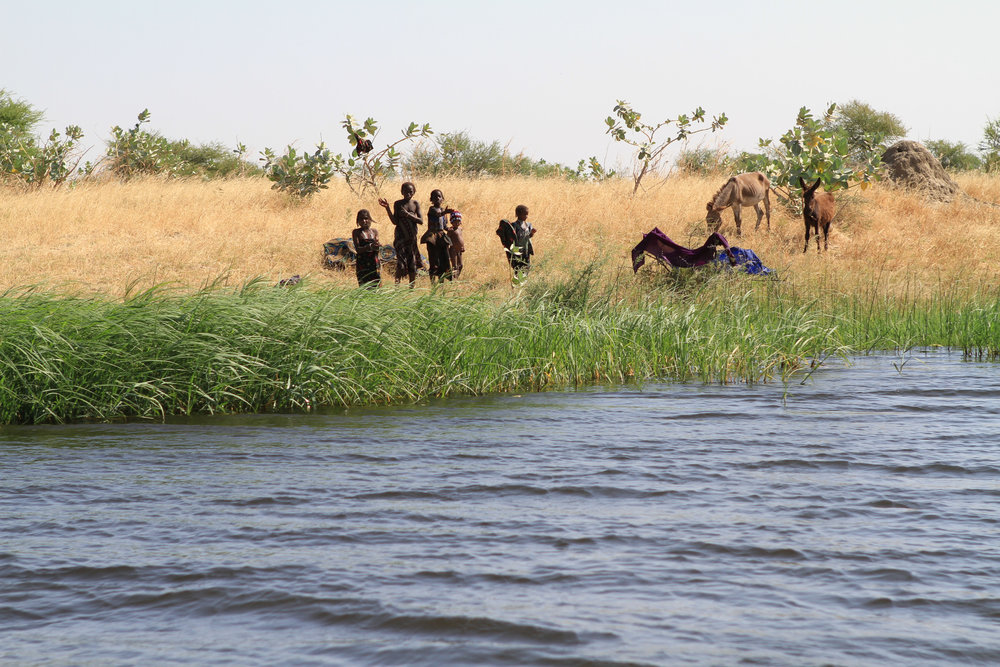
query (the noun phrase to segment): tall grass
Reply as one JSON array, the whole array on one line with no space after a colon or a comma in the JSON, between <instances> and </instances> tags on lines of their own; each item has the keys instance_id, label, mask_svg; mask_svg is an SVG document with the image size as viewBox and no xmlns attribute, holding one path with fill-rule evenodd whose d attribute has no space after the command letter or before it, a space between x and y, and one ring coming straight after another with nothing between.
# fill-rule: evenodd
<instances>
[{"instance_id":1,"label":"tall grass","mask_svg":"<svg viewBox=\"0 0 1000 667\"><path fill-rule=\"evenodd\" d=\"M755 250L781 279L753 279L706 270L667 271L651 263L633 276L627 251L654 225L688 246L704 242L704 203L719 185L718 179L684 176L657 183L631 198L627 182L589 183L519 179L441 179L417 188L441 187L466 221L466 268L461 281L436 288L353 290L354 275L319 270L320 247L331 236L348 236L357 207L378 208L336 186L309 202L293 202L269 190L263 181L96 183L72 190L21 192L0 189L0 288L10 290L0 298L0 423L157 418L175 414L307 409L323 406L417 400L421 397L543 388L593 382L640 382L651 377L712 382L788 380L827 356L937 344L990 360L999 356L1000 209L980 201L1000 201L1000 177L971 176L961 183L974 198L941 205L885 187L839 196L830 253L801 253L802 222L776 209L770 234L746 228L738 244ZM531 279L515 291L495 233L496 219L511 216L517 203L526 203L539 230ZM293 290L270 286L295 272L308 278Z\"/></svg>"},{"instance_id":2,"label":"tall grass","mask_svg":"<svg viewBox=\"0 0 1000 667\"><path fill-rule=\"evenodd\" d=\"M316 286L354 286L354 274L321 270L321 245L332 237L349 237L359 207L371 210L381 237L390 242L393 230L373 197L357 198L339 181L307 202L294 201L274 191L264 179L165 181L153 179L122 184L117 182L89 183L73 189L22 192L0 187L0 289L40 282L52 290L122 296L133 283L143 288L170 282L193 290L223 274L236 287L261 274L274 282L295 274L309 275ZM431 188L442 188L448 204L463 212L467 251L462 282L449 288L463 295L492 289L501 299L511 295L509 269L495 231L499 218L512 218L516 204L527 204L537 230L535 261L545 269L537 273L557 279L570 279L580 258L610 257L601 269L604 280L632 281L628 252L654 225L683 245L700 245L706 239L705 204L725 177L680 175L661 181L652 180L633 198L629 182L573 183L557 179L417 179L417 198L426 204ZM965 198L944 205L880 184L866 192L839 193L828 253L803 252L803 220L774 206L770 233L752 228L756 216L747 208L743 238L736 239L731 214L725 211L723 232L735 244L750 248L802 293L832 289L856 293L877 280L885 293L932 293L940 284L1000 282L1000 208ZM976 199L1000 203L1000 176L960 175L960 184ZM390 183L383 194L391 200L398 196L398 186Z\"/></svg>"},{"instance_id":3,"label":"tall grass","mask_svg":"<svg viewBox=\"0 0 1000 667\"><path fill-rule=\"evenodd\" d=\"M257 280L238 289L210 288L191 294L156 287L117 301L91 296L59 297L28 290L0 299L0 423L29 423L132 418L161 419L169 415L284 410L417 400L424 397L536 389L596 382L631 383L653 378L714 382L789 380L823 357L873 349L942 345L995 359L1000 353L997 292L974 302L944 296L930 301L879 301L869 295L833 295L823 300L799 297L780 283L720 274L696 284L664 283L655 295L633 294L631 299L611 298L615 287L595 277L600 272L586 266L568 280L538 282L504 302L485 294L458 296L443 291L278 289Z\"/></svg>"}]
</instances>

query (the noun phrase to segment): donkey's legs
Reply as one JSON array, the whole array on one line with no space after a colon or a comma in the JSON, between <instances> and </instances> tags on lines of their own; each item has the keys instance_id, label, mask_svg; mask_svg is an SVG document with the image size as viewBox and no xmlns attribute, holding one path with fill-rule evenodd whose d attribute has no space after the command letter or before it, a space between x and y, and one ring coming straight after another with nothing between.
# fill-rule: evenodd
<instances>
[{"instance_id":1,"label":"donkey's legs","mask_svg":"<svg viewBox=\"0 0 1000 667\"><path fill-rule=\"evenodd\" d=\"M733 209L736 227L736 233L737 237L741 237L741 207L738 203L732 207Z\"/></svg>"},{"instance_id":2,"label":"donkey's legs","mask_svg":"<svg viewBox=\"0 0 1000 667\"><path fill-rule=\"evenodd\" d=\"M754 209L757 214L757 219L755 227L755 231L758 230L764 215L761 209L759 202L754 205ZM769 215L768 217L768 231L769 229Z\"/></svg>"}]
</instances>

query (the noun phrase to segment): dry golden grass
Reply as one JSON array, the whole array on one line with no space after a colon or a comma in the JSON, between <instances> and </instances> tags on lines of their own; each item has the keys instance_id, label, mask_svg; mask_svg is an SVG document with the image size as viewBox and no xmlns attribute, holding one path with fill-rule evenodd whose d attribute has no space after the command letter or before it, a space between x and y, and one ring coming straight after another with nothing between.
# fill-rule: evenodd
<instances>
[{"instance_id":1,"label":"dry golden grass","mask_svg":"<svg viewBox=\"0 0 1000 667\"><path fill-rule=\"evenodd\" d=\"M353 272L333 272L320 269L321 244L333 237L349 237L358 208L371 210L383 242L391 242L392 227L373 197L359 200L340 182L308 201L299 203L270 189L263 178L207 182L152 179L133 183L106 182L83 184L73 189L31 191L0 187L0 290L35 283L52 290L123 295L129 287L170 283L195 288L223 277L226 284L240 284L257 275L275 281L296 274L310 277L313 285L355 286ZM1000 202L1000 178L973 173L957 178L969 197L941 205L881 184L866 192L839 193L828 253L817 254L814 243L803 255L803 222L774 205L771 232L753 230L754 211L744 209L744 237L736 238L730 212L724 213L723 232L733 244L751 248L798 291L870 289L874 283L887 293L919 294L955 285L973 290L1000 279L1000 207L975 201ZM443 189L448 204L463 212L467 250L463 280L448 289L463 292L484 289L505 293L510 289L509 272L495 229L500 218L512 218L515 204L527 204L537 228L535 274L562 276L594 257L607 258L608 280L624 280L631 276L629 250L654 225L681 244L700 245L707 235L704 224L704 204L726 178L675 177L653 182L633 199L629 182L571 183L560 180L447 178L417 181L418 197L426 205L431 188ZM393 184L385 193L391 201L398 192Z\"/></svg>"}]
</instances>

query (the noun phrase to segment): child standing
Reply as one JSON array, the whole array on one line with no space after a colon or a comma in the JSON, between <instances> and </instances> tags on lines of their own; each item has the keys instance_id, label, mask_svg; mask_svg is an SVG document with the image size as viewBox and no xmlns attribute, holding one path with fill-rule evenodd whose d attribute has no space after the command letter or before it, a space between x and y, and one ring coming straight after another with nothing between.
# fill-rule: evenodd
<instances>
[{"instance_id":1,"label":"child standing","mask_svg":"<svg viewBox=\"0 0 1000 667\"><path fill-rule=\"evenodd\" d=\"M379 199L379 203L384 209L395 227L393 246L395 250L397 263L395 277L396 285L400 282L402 275L408 276L410 287L414 286L418 268L421 262L417 245L417 225L422 224L422 219L419 201L414 199L416 188L412 182L404 182L401 187L402 199L396 201L391 210L386 199Z\"/></svg>"},{"instance_id":2,"label":"child standing","mask_svg":"<svg viewBox=\"0 0 1000 667\"><path fill-rule=\"evenodd\" d=\"M428 210L427 230L422 240L427 246L429 262L429 271L431 283L437 282L443 282L445 278L452 280L449 252L450 239L447 233L447 216L452 213L452 209L443 207L444 199L442 190L436 189L431 192L431 206Z\"/></svg>"},{"instance_id":3,"label":"child standing","mask_svg":"<svg viewBox=\"0 0 1000 667\"><path fill-rule=\"evenodd\" d=\"M458 211L452 211L450 218L451 226L448 231L448 235L451 241L449 252L450 257L452 274L455 278L459 278L463 268L463 254L465 250L462 227L462 214Z\"/></svg>"},{"instance_id":4,"label":"child standing","mask_svg":"<svg viewBox=\"0 0 1000 667\"><path fill-rule=\"evenodd\" d=\"M515 282L526 277L530 267L530 258L534 253L531 239L537 232L527 219L529 212L528 207L522 204L517 206L515 210L516 220L512 222L502 219L496 232L505 248L508 260L513 271Z\"/></svg>"},{"instance_id":5,"label":"child standing","mask_svg":"<svg viewBox=\"0 0 1000 667\"><path fill-rule=\"evenodd\" d=\"M362 209L357 212L356 223L357 227L352 231L352 240L354 244L356 255L356 276L360 287L380 287L379 256L380 245L377 230L372 227L372 219L368 210Z\"/></svg>"}]
</instances>

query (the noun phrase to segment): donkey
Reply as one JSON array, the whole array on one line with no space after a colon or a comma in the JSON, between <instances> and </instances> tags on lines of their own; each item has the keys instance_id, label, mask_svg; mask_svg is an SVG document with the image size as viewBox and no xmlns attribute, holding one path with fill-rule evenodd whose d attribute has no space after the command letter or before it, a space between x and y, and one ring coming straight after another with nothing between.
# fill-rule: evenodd
<instances>
[{"instance_id":1,"label":"donkey","mask_svg":"<svg viewBox=\"0 0 1000 667\"><path fill-rule=\"evenodd\" d=\"M828 250L828 238L830 225L835 213L835 201L832 194L823 190L817 191L822 179L817 180L812 186L807 187L801 176L799 180L803 191L803 214L805 226L805 241L803 253L807 251L811 227L814 231L817 245L817 252L820 252L819 241L819 234L822 227L824 237L823 250Z\"/></svg>"},{"instance_id":2,"label":"donkey","mask_svg":"<svg viewBox=\"0 0 1000 667\"><path fill-rule=\"evenodd\" d=\"M760 207L760 200L764 202L767 220L767 228L770 232L770 203L769 199L770 185L769 179L762 172L750 172L731 177L716 193L706 206L707 211L706 222L709 232L717 232L722 224L722 218L720 212L726 208L732 208L735 220L737 236L741 236L741 207L753 206L757 214L757 220L755 230L759 228L763 214Z\"/></svg>"}]
</instances>

